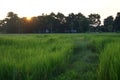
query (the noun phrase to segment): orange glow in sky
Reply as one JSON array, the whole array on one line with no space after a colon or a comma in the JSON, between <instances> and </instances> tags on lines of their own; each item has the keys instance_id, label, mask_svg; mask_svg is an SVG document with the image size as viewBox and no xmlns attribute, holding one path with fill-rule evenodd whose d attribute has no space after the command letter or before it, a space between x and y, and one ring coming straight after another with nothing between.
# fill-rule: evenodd
<instances>
[{"instance_id":1,"label":"orange glow in sky","mask_svg":"<svg viewBox=\"0 0 120 80\"><path fill-rule=\"evenodd\" d=\"M25 18L29 21L33 18L30 17Z\"/></svg>"}]
</instances>

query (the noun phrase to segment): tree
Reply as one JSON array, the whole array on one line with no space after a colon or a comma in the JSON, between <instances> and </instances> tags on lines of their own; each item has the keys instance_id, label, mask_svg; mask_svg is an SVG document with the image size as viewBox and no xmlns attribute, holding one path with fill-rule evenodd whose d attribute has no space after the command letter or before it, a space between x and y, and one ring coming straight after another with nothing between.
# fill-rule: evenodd
<instances>
[{"instance_id":1,"label":"tree","mask_svg":"<svg viewBox=\"0 0 120 80\"><path fill-rule=\"evenodd\" d=\"M6 26L7 21L6 23L7 19L5 18L4 20L0 20L0 32L5 33L6 33L6 29L7 31Z\"/></svg>"},{"instance_id":2,"label":"tree","mask_svg":"<svg viewBox=\"0 0 120 80\"><path fill-rule=\"evenodd\" d=\"M66 28L65 29L66 17L63 15L65 14L63 14L59 12L58 12L56 16L56 20L54 21L58 24L55 26L57 30L57 32L64 32Z\"/></svg>"},{"instance_id":3,"label":"tree","mask_svg":"<svg viewBox=\"0 0 120 80\"><path fill-rule=\"evenodd\" d=\"M105 19L104 20L104 27L105 31L110 32L114 31L113 30L113 24L114 20L113 16L109 16Z\"/></svg>"},{"instance_id":4,"label":"tree","mask_svg":"<svg viewBox=\"0 0 120 80\"><path fill-rule=\"evenodd\" d=\"M66 19L67 25L69 26L68 29L72 32L84 32L88 31L89 27L89 22L88 18L86 18L82 13L74 14L73 13L69 14L69 15Z\"/></svg>"},{"instance_id":5,"label":"tree","mask_svg":"<svg viewBox=\"0 0 120 80\"><path fill-rule=\"evenodd\" d=\"M6 19L6 24L7 30L5 30L9 33L14 33L18 32L18 28L17 25L19 21L19 17L17 16L18 15L12 12L9 12Z\"/></svg>"},{"instance_id":6,"label":"tree","mask_svg":"<svg viewBox=\"0 0 120 80\"><path fill-rule=\"evenodd\" d=\"M59 12L58 12L56 16L56 17L62 25L63 24L66 22L64 14L63 14Z\"/></svg>"},{"instance_id":7,"label":"tree","mask_svg":"<svg viewBox=\"0 0 120 80\"><path fill-rule=\"evenodd\" d=\"M113 30L117 32L119 32L120 30L120 12L118 12L116 17L114 21L114 25Z\"/></svg>"},{"instance_id":8,"label":"tree","mask_svg":"<svg viewBox=\"0 0 120 80\"><path fill-rule=\"evenodd\" d=\"M78 28L76 28L78 32L84 32L88 31L89 27L89 22L88 18L85 17L82 13L78 13L77 15L76 13L76 18L75 22L78 24L74 26L76 27Z\"/></svg>"},{"instance_id":9,"label":"tree","mask_svg":"<svg viewBox=\"0 0 120 80\"><path fill-rule=\"evenodd\" d=\"M75 19L75 14L74 13L70 13L68 17L66 17L67 28L69 32L71 32L75 29L74 25Z\"/></svg>"},{"instance_id":10,"label":"tree","mask_svg":"<svg viewBox=\"0 0 120 80\"><path fill-rule=\"evenodd\" d=\"M98 14L90 14L89 17L90 24L90 28L95 30L96 31L97 29L97 32L100 28L101 21L100 20L100 15Z\"/></svg>"},{"instance_id":11,"label":"tree","mask_svg":"<svg viewBox=\"0 0 120 80\"><path fill-rule=\"evenodd\" d=\"M55 18L53 14L49 14L51 15L47 15L46 18L46 30L49 30L47 31L52 33L53 32L54 22Z\"/></svg>"}]
</instances>

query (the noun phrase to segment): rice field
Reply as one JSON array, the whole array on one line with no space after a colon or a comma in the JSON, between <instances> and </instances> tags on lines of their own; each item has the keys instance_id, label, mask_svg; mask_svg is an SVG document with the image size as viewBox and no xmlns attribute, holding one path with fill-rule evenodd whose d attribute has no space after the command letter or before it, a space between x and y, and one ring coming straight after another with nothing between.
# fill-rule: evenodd
<instances>
[{"instance_id":1,"label":"rice field","mask_svg":"<svg viewBox=\"0 0 120 80\"><path fill-rule=\"evenodd\" d=\"M56 75L57 75L61 72L64 71L64 68L68 59L72 52L72 44L70 40L66 39L65 40L61 39L60 39L56 36L49 36L45 35L41 36L32 35L28 36L30 35L26 36L9 36L3 37L5 36L0 37L0 80L36 80L43 79L41 80L46 80L50 77Z\"/></svg>"},{"instance_id":2,"label":"rice field","mask_svg":"<svg viewBox=\"0 0 120 80\"><path fill-rule=\"evenodd\" d=\"M106 45L106 46L102 52L101 53L100 59L99 72L99 80L120 80L120 41L117 41L113 42L109 43L111 44Z\"/></svg>"},{"instance_id":3,"label":"rice field","mask_svg":"<svg viewBox=\"0 0 120 80\"><path fill-rule=\"evenodd\" d=\"M118 80L120 79L119 74L120 76L120 63L119 65L120 58L120 54L119 56L120 50L120 36L119 34L111 33L107 34L103 33L105 34L0 34L0 80L98 80Z\"/></svg>"}]
</instances>

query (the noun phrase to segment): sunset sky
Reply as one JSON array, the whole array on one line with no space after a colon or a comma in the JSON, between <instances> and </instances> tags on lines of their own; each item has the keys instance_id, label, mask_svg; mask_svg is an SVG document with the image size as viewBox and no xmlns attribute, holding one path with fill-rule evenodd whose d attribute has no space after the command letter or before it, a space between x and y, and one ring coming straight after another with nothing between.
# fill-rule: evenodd
<instances>
[{"instance_id":1,"label":"sunset sky","mask_svg":"<svg viewBox=\"0 0 120 80\"><path fill-rule=\"evenodd\" d=\"M97 13L101 15L102 19L103 19L110 15L116 16L116 13L120 11L120 0L0 0L0 19L1 19L5 18L8 12L13 11L13 12L18 14L19 17L25 17L23 16L29 17L41 15L42 13L46 13L48 14L52 12L56 13L59 12L63 13L63 14L67 15L72 12L75 13L76 13L80 12L86 16L87 16L91 13Z\"/></svg>"}]
</instances>

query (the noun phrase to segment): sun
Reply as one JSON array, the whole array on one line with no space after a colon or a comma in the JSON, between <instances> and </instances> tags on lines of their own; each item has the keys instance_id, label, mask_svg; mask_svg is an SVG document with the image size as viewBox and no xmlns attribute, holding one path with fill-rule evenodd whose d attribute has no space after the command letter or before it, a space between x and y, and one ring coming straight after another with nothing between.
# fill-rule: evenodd
<instances>
[{"instance_id":1,"label":"sun","mask_svg":"<svg viewBox=\"0 0 120 80\"><path fill-rule=\"evenodd\" d=\"M31 17L30 17L25 18L29 21L33 18Z\"/></svg>"}]
</instances>

